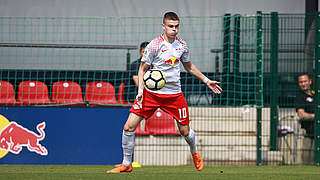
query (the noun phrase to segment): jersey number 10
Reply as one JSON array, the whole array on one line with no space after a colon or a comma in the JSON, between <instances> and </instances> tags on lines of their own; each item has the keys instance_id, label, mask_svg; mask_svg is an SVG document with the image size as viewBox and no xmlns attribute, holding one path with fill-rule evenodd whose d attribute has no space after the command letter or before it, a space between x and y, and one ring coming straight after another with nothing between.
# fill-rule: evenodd
<instances>
[{"instance_id":1,"label":"jersey number 10","mask_svg":"<svg viewBox=\"0 0 320 180\"><path fill-rule=\"evenodd\" d=\"M180 119L185 118L187 117L187 113L186 108L181 108L183 109L178 109L179 113Z\"/></svg>"}]
</instances>

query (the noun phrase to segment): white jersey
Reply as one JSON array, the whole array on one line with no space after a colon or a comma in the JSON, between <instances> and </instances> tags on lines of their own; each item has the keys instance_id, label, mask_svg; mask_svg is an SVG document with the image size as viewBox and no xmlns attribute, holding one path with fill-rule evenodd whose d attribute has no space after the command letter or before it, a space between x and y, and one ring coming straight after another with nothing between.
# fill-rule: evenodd
<instances>
[{"instance_id":1,"label":"white jersey","mask_svg":"<svg viewBox=\"0 0 320 180\"><path fill-rule=\"evenodd\" d=\"M190 62L189 54L189 50L185 41L177 37L172 44L164 40L164 36L160 35L149 43L145 50L145 52L141 60L142 61L149 65L151 69L161 70L164 74L166 79L166 83L163 88L157 91L148 90L155 93L164 94L176 94L181 92L180 73L180 62Z\"/></svg>"}]
</instances>

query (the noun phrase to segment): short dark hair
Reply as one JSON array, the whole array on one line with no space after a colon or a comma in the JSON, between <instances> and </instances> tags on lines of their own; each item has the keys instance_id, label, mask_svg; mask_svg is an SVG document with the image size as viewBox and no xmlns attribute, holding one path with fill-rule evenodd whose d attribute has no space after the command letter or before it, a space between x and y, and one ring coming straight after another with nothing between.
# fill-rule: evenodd
<instances>
[{"instance_id":1,"label":"short dark hair","mask_svg":"<svg viewBox=\"0 0 320 180\"><path fill-rule=\"evenodd\" d=\"M143 41L140 45L140 50L144 49L142 48L146 48L146 46L150 43L146 41L144 43Z\"/></svg>"},{"instance_id":2,"label":"short dark hair","mask_svg":"<svg viewBox=\"0 0 320 180\"><path fill-rule=\"evenodd\" d=\"M302 76L308 76L309 79L313 78L311 77L312 76L308 74L310 73L300 73L297 77L297 79Z\"/></svg>"},{"instance_id":3,"label":"short dark hair","mask_svg":"<svg viewBox=\"0 0 320 180\"><path fill-rule=\"evenodd\" d=\"M178 15L176 13L172 12L167 12L164 14L163 21L163 25L165 22L165 20L175 20L180 21Z\"/></svg>"}]
</instances>

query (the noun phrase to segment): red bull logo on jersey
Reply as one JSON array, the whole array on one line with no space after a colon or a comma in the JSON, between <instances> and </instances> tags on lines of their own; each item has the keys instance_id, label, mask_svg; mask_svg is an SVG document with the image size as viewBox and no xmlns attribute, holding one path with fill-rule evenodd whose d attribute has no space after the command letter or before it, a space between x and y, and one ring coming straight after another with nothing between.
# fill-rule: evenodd
<instances>
[{"instance_id":1,"label":"red bull logo on jersey","mask_svg":"<svg viewBox=\"0 0 320 180\"><path fill-rule=\"evenodd\" d=\"M180 61L178 60L180 59L175 58L177 57L173 57L169 59L164 62L168 64L172 66L173 66Z\"/></svg>"},{"instance_id":2,"label":"red bull logo on jersey","mask_svg":"<svg viewBox=\"0 0 320 180\"><path fill-rule=\"evenodd\" d=\"M13 121L9 122L4 116L0 115L0 159L4 156L9 152L16 154L19 154L23 148L24 147L26 147L30 152L34 152L41 155L47 155L48 153L47 149L38 142L42 141L45 137L45 133L44 129L46 125L45 122L39 123L36 128L38 132L37 131L38 134L32 131L27 129L24 127Z\"/></svg>"}]
</instances>

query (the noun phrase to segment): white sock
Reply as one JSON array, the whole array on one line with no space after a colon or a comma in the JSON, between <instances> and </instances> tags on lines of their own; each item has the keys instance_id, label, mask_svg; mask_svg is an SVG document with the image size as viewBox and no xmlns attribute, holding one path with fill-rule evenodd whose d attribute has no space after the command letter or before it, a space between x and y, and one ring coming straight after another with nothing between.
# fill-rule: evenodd
<instances>
[{"instance_id":1,"label":"white sock","mask_svg":"<svg viewBox=\"0 0 320 180\"><path fill-rule=\"evenodd\" d=\"M190 148L190 152L193 154L197 152L196 142L195 137L195 133L190 127L189 135L184 137L187 143L189 144Z\"/></svg>"},{"instance_id":2,"label":"white sock","mask_svg":"<svg viewBox=\"0 0 320 180\"><path fill-rule=\"evenodd\" d=\"M131 162L132 164L132 159L134 148L135 143L134 140L135 135L134 132L130 132L126 131L123 130L122 139L123 157L123 161L122 163L126 166L130 166Z\"/></svg>"}]
</instances>

